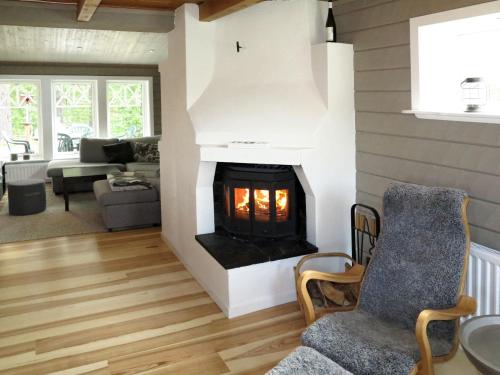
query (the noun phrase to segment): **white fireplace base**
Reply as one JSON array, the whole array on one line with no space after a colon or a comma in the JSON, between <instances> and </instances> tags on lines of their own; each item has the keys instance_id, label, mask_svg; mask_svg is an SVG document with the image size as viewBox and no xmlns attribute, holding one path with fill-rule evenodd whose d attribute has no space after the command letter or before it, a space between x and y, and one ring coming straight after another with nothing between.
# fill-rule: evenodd
<instances>
[{"instance_id":1,"label":"white fireplace base","mask_svg":"<svg viewBox=\"0 0 500 375\"><path fill-rule=\"evenodd\" d=\"M226 270L195 240L195 235L214 232L213 182L217 162L230 162L292 165L306 194L307 240L323 251L350 251L350 207L355 201L355 152L353 46L339 43L321 44L313 30L323 30L323 22L315 10L325 5L307 0L291 0L286 2L265 2L210 23L199 22L197 5L187 4L176 10L176 29L169 34L169 59L159 67L162 75L162 119L164 136L160 146L161 169L163 237L185 266L230 318L295 300L293 269L300 257L285 259ZM248 47L241 55L231 49L235 38L245 41ZM233 141L259 141L253 148ZM277 30L296 30L291 36ZM256 100L261 90L263 97ZM230 106L236 97L238 102Z\"/></svg>"},{"instance_id":2,"label":"white fireplace base","mask_svg":"<svg viewBox=\"0 0 500 375\"><path fill-rule=\"evenodd\" d=\"M203 257L203 254L208 254L201 245L195 242L193 250L198 253L205 267L202 272L196 267L191 267L192 263L185 259L183 253L178 251L171 245L166 237L162 235L163 240L169 245L176 255L221 309L226 316L231 318L296 300L296 295L293 268L302 257L295 257L226 270L209 255L210 259ZM213 273L218 275L219 283L214 283Z\"/></svg>"}]
</instances>

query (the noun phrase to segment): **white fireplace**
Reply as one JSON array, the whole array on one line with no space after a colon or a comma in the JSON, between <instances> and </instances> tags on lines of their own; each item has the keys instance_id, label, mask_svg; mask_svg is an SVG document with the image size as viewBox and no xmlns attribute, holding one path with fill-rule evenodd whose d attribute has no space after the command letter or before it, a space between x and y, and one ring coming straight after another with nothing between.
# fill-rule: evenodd
<instances>
[{"instance_id":1,"label":"white fireplace","mask_svg":"<svg viewBox=\"0 0 500 375\"><path fill-rule=\"evenodd\" d=\"M169 35L169 59L159 67L162 77L162 107L163 139L161 146L161 163L163 238L168 242L184 264L228 316L232 317L295 300L293 267L300 258L295 257L226 270L195 240L195 235L214 232L213 184L217 162L291 165L298 177L306 196L307 226L307 240L323 251L350 251L349 207L355 202L355 139L354 118L353 45L323 43L323 4L306 0L292 0L285 2L265 2L210 23L198 22L198 7L190 3L176 10L175 29ZM236 52L236 42L245 48Z\"/></svg>"}]
</instances>

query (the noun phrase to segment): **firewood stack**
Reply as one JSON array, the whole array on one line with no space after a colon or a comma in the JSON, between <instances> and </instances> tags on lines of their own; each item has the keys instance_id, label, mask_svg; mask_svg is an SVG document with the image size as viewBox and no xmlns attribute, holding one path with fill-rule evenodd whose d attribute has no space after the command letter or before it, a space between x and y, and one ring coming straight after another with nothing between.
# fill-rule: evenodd
<instances>
[{"instance_id":1,"label":"firewood stack","mask_svg":"<svg viewBox=\"0 0 500 375\"><path fill-rule=\"evenodd\" d=\"M326 281L313 280L308 283L307 288L315 306L319 308L329 308L353 306L357 303L357 298L360 286L351 284L343 284ZM350 265L346 264L346 270L350 269Z\"/></svg>"}]
</instances>

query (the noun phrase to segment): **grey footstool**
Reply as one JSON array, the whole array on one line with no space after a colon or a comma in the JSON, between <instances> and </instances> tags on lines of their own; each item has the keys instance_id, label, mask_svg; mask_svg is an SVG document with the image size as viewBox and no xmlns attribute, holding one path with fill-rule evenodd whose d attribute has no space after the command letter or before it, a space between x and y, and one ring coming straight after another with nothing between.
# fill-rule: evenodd
<instances>
[{"instance_id":1,"label":"grey footstool","mask_svg":"<svg viewBox=\"0 0 500 375\"><path fill-rule=\"evenodd\" d=\"M46 202L45 181L40 179L30 179L28 180L24 180L8 183L8 190L9 212L10 215L29 215L38 213L44 211L46 208Z\"/></svg>"},{"instance_id":2,"label":"grey footstool","mask_svg":"<svg viewBox=\"0 0 500 375\"><path fill-rule=\"evenodd\" d=\"M284 359L275 367L269 371L266 375L353 375L352 373L346 370L336 363L313 349L308 347L300 346L293 352Z\"/></svg>"},{"instance_id":3,"label":"grey footstool","mask_svg":"<svg viewBox=\"0 0 500 375\"><path fill-rule=\"evenodd\" d=\"M108 230L122 229L158 225L161 223L161 212L160 195L155 187L147 190L125 191L112 191L107 180L100 180L94 182L93 186L95 195L99 205L103 219Z\"/></svg>"}]
</instances>

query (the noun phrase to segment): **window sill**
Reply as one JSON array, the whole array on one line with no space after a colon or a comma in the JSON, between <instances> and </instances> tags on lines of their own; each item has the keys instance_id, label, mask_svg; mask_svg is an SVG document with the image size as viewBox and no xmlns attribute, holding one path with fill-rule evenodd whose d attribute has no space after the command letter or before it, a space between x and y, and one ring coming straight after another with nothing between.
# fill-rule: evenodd
<instances>
[{"instance_id":1,"label":"window sill","mask_svg":"<svg viewBox=\"0 0 500 375\"><path fill-rule=\"evenodd\" d=\"M80 155L78 154L69 154L67 155L54 155L52 159L53 160L66 160L79 159L80 157Z\"/></svg>"},{"instance_id":2,"label":"window sill","mask_svg":"<svg viewBox=\"0 0 500 375\"><path fill-rule=\"evenodd\" d=\"M405 110L401 113L408 114L412 114L421 119L440 120L447 121L470 122L489 123L496 124L500 124L500 114L482 113L450 112L436 112L432 111L412 110Z\"/></svg>"}]
</instances>

